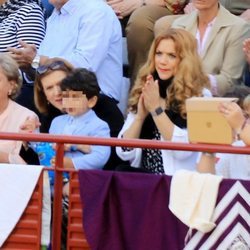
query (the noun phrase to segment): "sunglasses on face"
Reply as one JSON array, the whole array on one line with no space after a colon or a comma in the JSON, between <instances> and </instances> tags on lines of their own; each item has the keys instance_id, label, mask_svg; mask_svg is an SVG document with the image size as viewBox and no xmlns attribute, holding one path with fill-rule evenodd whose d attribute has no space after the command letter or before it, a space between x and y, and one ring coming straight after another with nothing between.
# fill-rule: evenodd
<instances>
[{"instance_id":1,"label":"sunglasses on face","mask_svg":"<svg viewBox=\"0 0 250 250\"><path fill-rule=\"evenodd\" d=\"M41 75L45 73L49 70L58 70L64 68L66 68L66 66L64 62L60 61L56 61L52 63L51 64L39 66L36 71L39 75Z\"/></svg>"}]
</instances>

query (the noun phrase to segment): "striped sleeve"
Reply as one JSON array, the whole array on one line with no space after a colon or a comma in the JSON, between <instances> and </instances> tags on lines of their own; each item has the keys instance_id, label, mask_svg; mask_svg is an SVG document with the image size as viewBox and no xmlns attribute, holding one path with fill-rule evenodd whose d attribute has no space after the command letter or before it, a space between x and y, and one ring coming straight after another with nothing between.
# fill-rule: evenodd
<instances>
[{"instance_id":1,"label":"striped sleeve","mask_svg":"<svg viewBox=\"0 0 250 250\"><path fill-rule=\"evenodd\" d=\"M18 10L17 17L15 25L16 25L16 39L18 40L20 39L30 44L35 44L37 48L38 48L45 35L45 26L44 15L41 9L38 5L34 4L27 4ZM19 45L16 46L19 47Z\"/></svg>"}]
</instances>

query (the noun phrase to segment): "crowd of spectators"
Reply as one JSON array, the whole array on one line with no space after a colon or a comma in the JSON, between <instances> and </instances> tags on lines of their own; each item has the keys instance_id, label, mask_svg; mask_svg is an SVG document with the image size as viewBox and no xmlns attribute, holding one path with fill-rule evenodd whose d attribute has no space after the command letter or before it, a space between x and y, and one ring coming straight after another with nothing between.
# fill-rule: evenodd
<instances>
[{"instance_id":1,"label":"crowd of spectators","mask_svg":"<svg viewBox=\"0 0 250 250\"><path fill-rule=\"evenodd\" d=\"M250 86L250 1L206 0L202 1L168 0L51 0L47 1L33 0L0 0L0 80L1 96L0 107L1 131L9 132L26 131L60 134L148 139L177 142L188 142L185 100L194 96L223 96L229 92L234 93L239 85ZM101 169L142 172L173 175L178 169L188 168L195 170L199 154L193 152L180 152L163 150L103 147L80 145L66 145L65 150L65 166L77 169ZM219 110L239 137L242 146L250 144L248 115L238 103L222 104ZM15 143L7 141L0 147L0 161L4 163L24 163L36 162L36 156L27 143ZM123 67L123 36L127 39L128 66L131 87L128 102L128 111L125 115L118 107L122 95ZM215 173L215 155L200 155L201 160L197 167L198 171ZM72 92L81 92L81 97L65 98L65 92ZM82 163L89 157L91 162ZM234 174L226 177L234 178Z\"/></svg>"}]
</instances>

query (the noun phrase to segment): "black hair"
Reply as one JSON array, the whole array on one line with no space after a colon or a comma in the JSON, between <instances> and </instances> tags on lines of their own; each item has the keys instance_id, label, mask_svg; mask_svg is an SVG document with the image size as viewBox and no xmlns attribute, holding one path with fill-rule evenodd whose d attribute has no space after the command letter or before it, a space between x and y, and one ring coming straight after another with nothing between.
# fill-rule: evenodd
<instances>
[{"instance_id":1,"label":"black hair","mask_svg":"<svg viewBox=\"0 0 250 250\"><path fill-rule=\"evenodd\" d=\"M68 90L79 91L84 92L82 93L86 95L87 99L89 99L95 96L99 97L100 89L95 73L84 68L76 68L67 76L63 79L61 85L61 89L64 91Z\"/></svg>"}]
</instances>

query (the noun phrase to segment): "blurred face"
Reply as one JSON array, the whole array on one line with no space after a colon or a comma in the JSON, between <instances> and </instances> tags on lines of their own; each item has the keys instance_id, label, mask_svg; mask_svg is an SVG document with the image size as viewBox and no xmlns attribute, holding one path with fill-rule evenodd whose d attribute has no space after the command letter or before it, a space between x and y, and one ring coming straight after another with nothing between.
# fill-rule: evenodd
<instances>
[{"instance_id":1,"label":"blurred face","mask_svg":"<svg viewBox=\"0 0 250 250\"><path fill-rule=\"evenodd\" d=\"M63 92L63 110L67 113L72 116L77 116L81 115L85 113L92 107L91 103L92 101L92 97L89 101L87 98L85 94L81 93L81 95L79 95L79 91L70 91L68 92Z\"/></svg>"},{"instance_id":2,"label":"blurred face","mask_svg":"<svg viewBox=\"0 0 250 250\"><path fill-rule=\"evenodd\" d=\"M218 2L220 1L217 0L193 0L192 3L194 4L195 8L197 8L199 10L208 10L212 9L217 6L218 6Z\"/></svg>"},{"instance_id":3,"label":"blurred face","mask_svg":"<svg viewBox=\"0 0 250 250\"><path fill-rule=\"evenodd\" d=\"M62 110L62 93L60 85L61 85L61 82L67 75L64 71L60 70L56 70L49 73L49 74L43 77L42 77L41 81L44 93L46 97L48 102L50 103L55 107L60 110Z\"/></svg>"},{"instance_id":4,"label":"blurred face","mask_svg":"<svg viewBox=\"0 0 250 250\"><path fill-rule=\"evenodd\" d=\"M177 54L175 49L175 45L172 39L164 39L162 40L161 40L157 48L156 47L155 60L155 67L160 79L165 80L169 79L170 78L176 74L180 60L179 56Z\"/></svg>"},{"instance_id":5,"label":"blurred face","mask_svg":"<svg viewBox=\"0 0 250 250\"><path fill-rule=\"evenodd\" d=\"M5 74L4 73L1 67L0 68L0 107L4 102L4 105L9 98L8 96L10 91L13 89L15 82L13 81L9 81Z\"/></svg>"}]
</instances>

